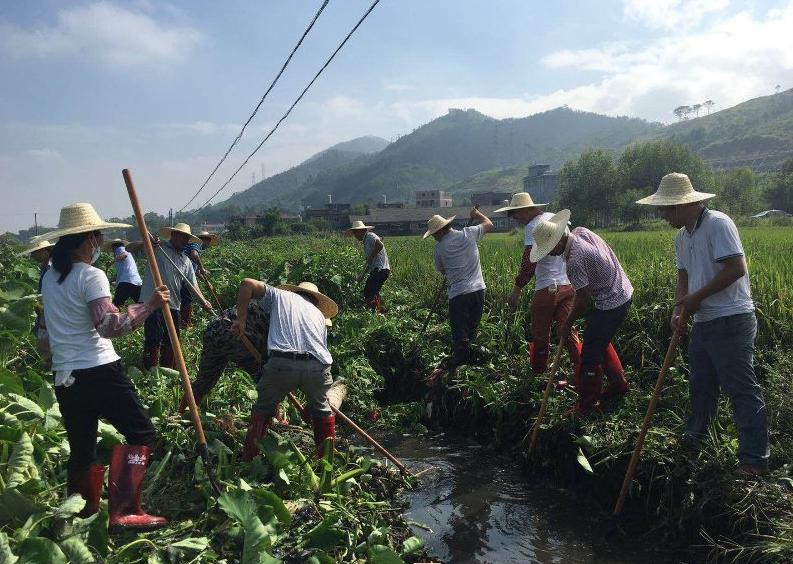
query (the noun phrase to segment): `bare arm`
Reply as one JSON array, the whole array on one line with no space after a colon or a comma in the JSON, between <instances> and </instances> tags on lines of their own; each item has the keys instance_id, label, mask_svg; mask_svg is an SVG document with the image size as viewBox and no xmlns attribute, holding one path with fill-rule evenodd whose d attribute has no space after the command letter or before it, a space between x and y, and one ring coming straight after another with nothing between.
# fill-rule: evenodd
<instances>
[{"instance_id":1,"label":"bare arm","mask_svg":"<svg viewBox=\"0 0 793 564\"><path fill-rule=\"evenodd\" d=\"M249 278L244 278L240 284L238 292L238 299L236 309L237 317L231 327L232 333L239 338L244 335L249 305L252 299L261 299L264 295L266 287L263 282Z\"/></svg>"},{"instance_id":2,"label":"bare arm","mask_svg":"<svg viewBox=\"0 0 793 564\"><path fill-rule=\"evenodd\" d=\"M703 300L715 294L724 290L747 273L744 257L742 255L728 258L722 261L723 267L713 278L710 282L695 292L688 293L687 274L686 277L686 293L681 296L677 295L677 287L675 307L684 307L687 312L691 314L697 311L700 307Z\"/></svg>"},{"instance_id":3,"label":"bare arm","mask_svg":"<svg viewBox=\"0 0 793 564\"><path fill-rule=\"evenodd\" d=\"M688 274L686 270L678 270L678 278L675 290L675 304L670 325L673 331L676 329L682 309L682 305L677 305L678 301L688 294Z\"/></svg>"},{"instance_id":4,"label":"bare arm","mask_svg":"<svg viewBox=\"0 0 793 564\"><path fill-rule=\"evenodd\" d=\"M377 256L384 247L382 241L378 240L375 244L372 250L366 259L367 266L371 265Z\"/></svg>"},{"instance_id":5,"label":"bare arm","mask_svg":"<svg viewBox=\"0 0 793 564\"><path fill-rule=\"evenodd\" d=\"M573 322L584 314L590 301L591 295L589 287L587 286L576 290L572 307L565 323L572 326Z\"/></svg>"},{"instance_id":6,"label":"bare arm","mask_svg":"<svg viewBox=\"0 0 793 564\"><path fill-rule=\"evenodd\" d=\"M493 225L492 221L479 211L478 207L474 207L470 212L470 216L471 220L475 220L479 221L479 225L482 229L484 235L493 229Z\"/></svg>"}]
</instances>

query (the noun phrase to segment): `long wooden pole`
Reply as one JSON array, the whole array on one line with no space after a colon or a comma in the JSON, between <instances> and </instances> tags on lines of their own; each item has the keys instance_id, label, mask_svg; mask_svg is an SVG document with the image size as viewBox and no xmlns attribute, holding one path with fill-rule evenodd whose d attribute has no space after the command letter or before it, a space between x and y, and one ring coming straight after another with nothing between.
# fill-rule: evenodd
<instances>
[{"instance_id":1,"label":"long wooden pole","mask_svg":"<svg viewBox=\"0 0 793 564\"><path fill-rule=\"evenodd\" d=\"M198 450L213 488L218 495L222 493L212 471L206 440L187 371L178 335L168 302L161 309L167 328L183 390L188 402L192 422L196 432L198 443ZM130 172L127 168L122 173L137 222L155 288L163 284L154 252Z\"/></svg>"},{"instance_id":2,"label":"long wooden pole","mask_svg":"<svg viewBox=\"0 0 793 564\"><path fill-rule=\"evenodd\" d=\"M395 464L403 474L414 476L407 467L374 439L337 408L331 404L329 404L335 415L341 419L363 438ZM242 342L258 362L262 362L262 356L245 334L240 337ZM291 403L301 412L304 408L293 394L289 391L288 396Z\"/></svg>"},{"instance_id":3,"label":"long wooden pole","mask_svg":"<svg viewBox=\"0 0 793 564\"><path fill-rule=\"evenodd\" d=\"M218 296L208 278L206 274L202 273L199 269L199 275L202 279L212 295L219 309L219 314L223 315L222 314L223 308L220 300Z\"/></svg>"},{"instance_id":4,"label":"long wooden pole","mask_svg":"<svg viewBox=\"0 0 793 564\"><path fill-rule=\"evenodd\" d=\"M649 405L645 416L642 428L631 458L613 513L613 517L619 517L628 493L640 456L647 433L649 429L654 411L657 405L666 375L675 357L681 335L681 331L687 321L687 314L684 309L680 314L677 325L673 334Z\"/></svg>"},{"instance_id":5,"label":"long wooden pole","mask_svg":"<svg viewBox=\"0 0 793 564\"><path fill-rule=\"evenodd\" d=\"M531 455L536 444L539 432L541 422L545 414L547 408L547 404L554 384L555 376L559 366L562 352L565 342L565 337L560 339L544 392L543 398L533 429L529 446L526 452L527 456Z\"/></svg>"}]
</instances>

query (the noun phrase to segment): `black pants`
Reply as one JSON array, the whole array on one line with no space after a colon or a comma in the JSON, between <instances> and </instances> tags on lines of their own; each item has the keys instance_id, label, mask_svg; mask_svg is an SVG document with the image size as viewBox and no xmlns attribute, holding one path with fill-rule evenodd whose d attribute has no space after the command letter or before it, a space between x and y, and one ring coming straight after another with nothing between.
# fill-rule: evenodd
<instances>
[{"instance_id":1,"label":"black pants","mask_svg":"<svg viewBox=\"0 0 793 564\"><path fill-rule=\"evenodd\" d=\"M105 419L119 431L130 445L143 446L152 446L156 438L156 431L148 415L142 406L135 388L125 373L120 360L91 368L72 371L75 382L70 387L56 386L55 391L67 436L71 453L67 468L71 471L86 471L96 459L96 445L99 419Z\"/></svg>"},{"instance_id":2,"label":"black pants","mask_svg":"<svg viewBox=\"0 0 793 564\"><path fill-rule=\"evenodd\" d=\"M603 361L606 349L612 340L621 324L627 315L632 301L629 299L625 304L609 310L593 309L584 329L581 365L591 367L600 365Z\"/></svg>"},{"instance_id":3,"label":"black pants","mask_svg":"<svg viewBox=\"0 0 793 564\"><path fill-rule=\"evenodd\" d=\"M474 339L481 319L485 298L485 290L482 289L477 291L465 294L459 295L449 300L449 320L451 328L453 341L456 343L469 342Z\"/></svg>"},{"instance_id":4,"label":"black pants","mask_svg":"<svg viewBox=\"0 0 793 564\"><path fill-rule=\"evenodd\" d=\"M116 291L112 303L117 307L121 307L130 298L132 298L133 302L139 302L140 298L141 286L126 282L122 282L117 285Z\"/></svg>"},{"instance_id":5,"label":"black pants","mask_svg":"<svg viewBox=\"0 0 793 564\"><path fill-rule=\"evenodd\" d=\"M371 271L366 281L363 291L364 298L367 302L371 300L375 297L378 296L381 289L390 274L390 269L379 269L379 268Z\"/></svg>"},{"instance_id":6,"label":"black pants","mask_svg":"<svg viewBox=\"0 0 793 564\"><path fill-rule=\"evenodd\" d=\"M180 293L181 303L182 307L190 306L193 300L193 296L186 284L182 284L180 289Z\"/></svg>"},{"instance_id":7,"label":"black pants","mask_svg":"<svg viewBox=\"0 0 793 564\"><path fill-rule=\"evenodd\" d=\"M163 314L161 310L157 310L150 315L144 322L144 344L147 346L165 346L172 347ZM180 314L179 310L170 309L178 337L180 334Z\"/></svg>"}]
</instances>

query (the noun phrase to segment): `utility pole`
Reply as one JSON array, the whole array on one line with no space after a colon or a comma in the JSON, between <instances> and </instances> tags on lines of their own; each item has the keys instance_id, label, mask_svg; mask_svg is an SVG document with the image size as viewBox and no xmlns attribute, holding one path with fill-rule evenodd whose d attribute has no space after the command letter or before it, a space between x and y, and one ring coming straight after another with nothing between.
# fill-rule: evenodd
<instances>
[{"instance_id":1,"label":"utility pole","mask_svg":"<svg viewBox=\"0 0 793 564\"><path fill-rule=\"evenodd\" d=\"M255 177L255 172L253 172L252 175L252 184L253 186L256 182Z\"/></svg>"},{"instance_id":2,"label":"utility pole","mask_svg":"<svg viewBox=\"0 0 793 564\"><path fill-rule=\"evenodd\" d=\"M38 235L37 215L37 214L38 213L34 212L34 227L35 235Z\"/></svg>"},{"instance_id":3,"label":"utility pole","mask_svg":"<svg viewBox=\"0 0 793 564\"><path fill-rule=\"evenodd\" d=\"M169 208L169 227L173 227L173 208Z\"/></svg>"},{"instance_id":4,"label":"utility pole","mask_svg":"<svg viewBox=\"0 0 793 564\"><path fill-rule=\"evenodd\" d=\"M261 180L264 181L265 179L265 164L263 163L261 163Z\"/></svg>"}]
</instances>

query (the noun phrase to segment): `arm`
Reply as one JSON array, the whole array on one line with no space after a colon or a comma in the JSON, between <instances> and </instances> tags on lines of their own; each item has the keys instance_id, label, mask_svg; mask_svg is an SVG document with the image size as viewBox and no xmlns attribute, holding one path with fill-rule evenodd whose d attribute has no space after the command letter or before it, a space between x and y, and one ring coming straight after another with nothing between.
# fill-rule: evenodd
<instances>
[{"instance_id":1,"label":"arm","mask_svg":"<svg viewBox=\"0 0 793 564\"><path fill-rule=\"evenodd\" d=\"M138 254L143 248L143 244L140 240L135 242L131 242L124 246L128 253Z\"/></svg>"},{"instance_id":2,"label":"arm","mask_svg":"<svg viewBox=\"0 0 793 564\"><path fill-rule=\"evenodd\" d=\"M744 257L741 255L728 258L722 261L723 267L713 278L710 282L695 292L689 293L686 282L686 293L678 297L676 289L676 299L675 306L682 306L690 314L696 312L700 307L703 300L715 294L724 290L747 273Z\"/></svg>"},{"instance_id":3,"label":"arm","mask_svg":"<svg viewBox=\"0 0 793 564\"><path fill-rule=\"evenodd\" d=\"M516 278L514 287L512 292L508 299L508 305L513 308L517 308L521 291L529 282L534 275L536 270L537 263L531 262L530 257L531 245L525 246L518 276Z\"/></svg>"},{"instance_id":4,"label":"arm","mask_svg":"<svg viewBox=\"0 0 793 564\"><path fill-rule=\"evenodd\" d=\"M128 252L123 252L125 253L120 253L119 255L115 256L114 261L117 262L122 262L126 259L129 254Z\"/></svg>"},{"instance_id":5,"label":"arm","mask_svg":"<svg viewBox=\"0 0 793 564\"><path fill-rule=\"evenodd\" d=\"M562 335L570 335L575 320L583 315L590 301L590 290L588 285L577 290L576 291L571 309L560 331Z\"/></svg>"},{"instance_id":6,"label":"arm","mask_svg":"<svg viewBox=\"0 0 793 564\"><path fill-rule=\"evenodd\" d=\"M485 234L493 229L493 223L485 215L481 213L477 207L474 207L470 213L470 217L472 221L476 220L479 221L479 225L482 229L484 235Z\"/></svg>"},{"instance_id":7,"label":"arm","mask_svg":"<svg viewBox=\"0 0 793 564\"><path fill-rule=\"evenodd\" d=\"M232 333L238 338L245 334L248 311L248 307L252 299L261 299L264 295L266 288L265 283L249 278L245 278L240 284L238 292L238 299L236 309L237 317L231 327Z\"/></svg>"},{"instance_id":8,"label":"arm","mask_svg":"<svg viewBox=\"0 0 793 564\"><path fill-rule=\"evenodd\" d=\"M362 280L364 276L369 270L372 264L377 256L384 247L382 241L378 239L375 243L372 250L366 258L364 267L362 271L358 277L358 283Z\"/></svg>"},{"instance_id":9,"label":"arm","mask_svg":"<svg viewBox=\"0 0 793 564\"><path fill-rule=\"evenodd\" d=\"M133 304L129 306L126 314L121 314L118 308L114 306L108 297L98 298L88 303L91 318L95 328L102 338L116 338L125 336L141 326L145 319L164 304L168 303L169 293L167 286L163 285L155 289L149 300L144 304Z\"/></svg>"},{"instance_id":10,"label":"arm","mask_svg":"<svg viewBox=\"0 0 793 564\"><path fill-rule=\"evenodd\" d=\"M199 272L204 275L206 271L204 267L199 253L195 249L191 249L189 255L191 261L198 265Z\"/></svg>"},{"instance_id":11,"label":"arm","mask_svg":"<svg viewBox=\"0 0 793 564\"><path fill-rule=\"evenodd\" d=\"M687 271L682 269L677 271L678 273L678 279L675 288L675 296L674 294L675 304L670 324L673 331L676 329L682 309L682 305L677 305L677 302L688 294L688 275Z\"/></svg>"}]
</instances>

